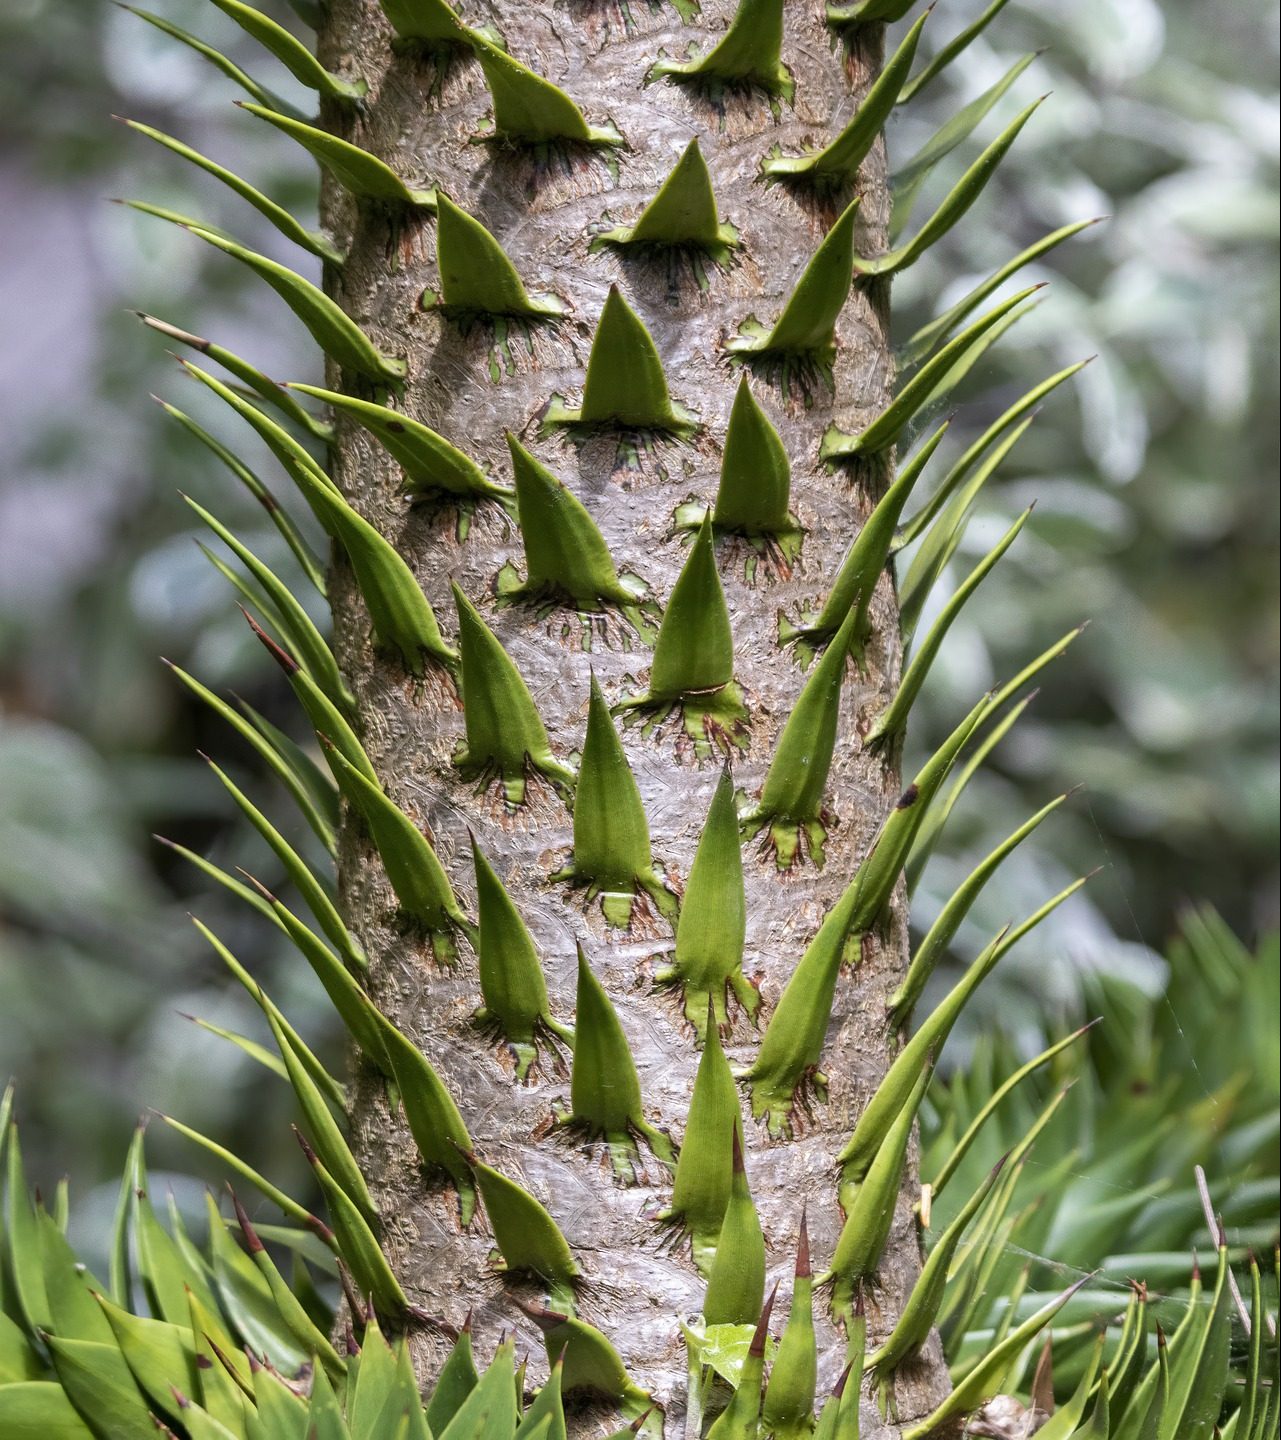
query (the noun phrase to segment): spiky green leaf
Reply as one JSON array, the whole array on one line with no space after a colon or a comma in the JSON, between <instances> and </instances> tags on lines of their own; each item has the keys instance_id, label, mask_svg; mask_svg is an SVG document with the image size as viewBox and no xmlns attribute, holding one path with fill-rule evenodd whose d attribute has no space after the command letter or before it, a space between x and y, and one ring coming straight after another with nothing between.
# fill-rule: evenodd
<instances>
[{"instance_id":1,"label":"spiky green leaf","mask_svg":"<svg viewBox=\"0 0 1281 1440\"><path fill-rule=\"evenodd\" d=\"M499 641L462 590L455 583L453 591L459 619L460 687L464 708L465 744L454 760L464 772L499 776L509 806L524 804L528 771L531 767L560 788L572 788L573 773L553 756L546 731L523 679Z\"/></svg>"}]
</instances>

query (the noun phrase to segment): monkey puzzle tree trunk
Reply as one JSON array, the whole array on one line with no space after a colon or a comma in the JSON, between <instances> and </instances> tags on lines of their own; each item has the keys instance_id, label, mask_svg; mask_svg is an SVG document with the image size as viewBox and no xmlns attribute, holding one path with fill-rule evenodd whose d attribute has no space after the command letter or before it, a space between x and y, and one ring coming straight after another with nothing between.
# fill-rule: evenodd
<instances>
[{"instance_id":1,"label":"monkey puzzle tree trunk","mask_svg":"<svg viewBox=\"0 0 1281 1440\"><path fill-rule=\"evenodd\" d=\"M470 916L476 913L469 831L526 923L543 965L554 1020L574 1024L578 944L617 1012L638 1072L646 1122L680 1141L701 1051L678 992L655 983L674 951L671 895L682 893L724 764L729 766L740 812L751 812L807 673L780 640L780 619L816 609L890 474L877 457L832 469L818 459L828 426L855 433L885 406L892 376L884 292L856 287L839 315L833 364L733 364L726 347L750 320L770 327L852 192L820 198L760 182L763 158L819 150L844 127L879 70L882 27L862 25L843 56L814 0L789 9L782 58L795 89L791 102L754 87L646 83L654 62L712 49L736 7L712 0L687 25L671 6L497 2L464 17L500 31L508 52L571 94L593 126L615 126L623 147L512 146L483 139L493 106L477 58L461 49L448 62L397 43L376 0L330 0L319 53L330 70L366 77L371 91L359 111L331 106L325 123L389 162L411 186L434 186L499 240L530 292L558 295L569 310L562 320L476 318L422 299L440 292L436 220L357 203L327 180L324 218L351 250L329 292L408 371L398 406L466 450L501 484L511 476L507 431L570 488L606 539L619 577L637 577L664 607L692 550L677 510L714 501L731 409L742 374L786 447L799 540L716 534L716 560L733 634L733 668L746 716L700 726L698 707L615 712L644 806L658 878L630 904L558 878L575 848L566 794L534 771L521 804L455 764L466 724L455 683L438 667L417 678L372 643L369 615L344 561L332 577L337 652L358 701L364 744L390 797L427 831ZM633 1173L616 1176L607 1147L557 1123L570 1106L567 1051L548 1035L523 1081L510 1048L478 1026L477 955L463 943L451 965L396 919L396 900L363 825L348 819L341 842L340 902L368 952L375 1001L428 1055L458 1102L479 1156L523 1182L560 1223L582 1273L577 1312L613 1339L635 1380L667 1410L667 1434L680 1434L687 1367L677 1319L702 1310L707 1278L655 1218L671 1201L671 1171L640 1136ZM554 598L509 596L508 576L529 574L519 528L499 504L410 503L392 456L341 416L332 461L337 485L405 556L452 638L455 581L495 634L527 684L558 762L574 768L583 752L592 674L613 707L650 683L655 608L609 607L587 616ZM863 660L845 675L823 821L810 826L790 867L787 828L744 839L745 969L763 1003L729 1005L724 1048L735 1066L752 1065L764 1025L799 957L847 885L902 788L895 746L872 752L861 739L889 700L900 666L895 594L884 574L871 601ZM809 1085L788 1133L776 1137L744 1107L746 1170L784 1312L803 1205L817 1267L830 1261L840 1229L836 1156L895 1051L885 1005L907 962L902 887L839 980L822 1055L827 1094ZM486 1224L461 1225L457 1193L423 1176L408 1131L372 1078L355 1090L354 1141L384 1219L386 1249L412 1301L458 1325L470 1308L481 1348L515 1327L536 1351L538 1332L512 1301L543 1302L547 1288L496 1273ZM611 286L616 286L656 341L672 398L697 424L678 435L547 426L551 397L577 405L594 334ZM592 244L599 232L633 224L695 136L736 245L720 257ZM868 1315L873 1340L887 1334L919 1268L910 1159ZM856 242L862 255L884 250L889 200L879 139L860 168ZM926 1413L947 1386L934 1344L897 1385L903 1420ZM844 1366L844 1343L819 1303L820 1392ZM414 1342L424 1376L438 1368L445 1342L427 1325ZM642 387L641 362L620 387Z\"/></svg>"}]
</instances>

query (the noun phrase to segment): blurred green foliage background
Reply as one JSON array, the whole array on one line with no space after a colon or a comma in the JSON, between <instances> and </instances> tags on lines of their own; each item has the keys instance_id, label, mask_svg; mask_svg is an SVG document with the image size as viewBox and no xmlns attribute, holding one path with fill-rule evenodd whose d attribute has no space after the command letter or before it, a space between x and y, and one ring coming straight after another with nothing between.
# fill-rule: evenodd
<instances>
[{"instance_id":1,"label":"blurred green foliage background","mask_svg":"<svg viewBox=\"0 0 1281 1440\"><path fill-rule=\"evenodd\" d=\"M1159 951L1185 902L1210 902L1247 941L1276 923L1278 19L1268 0L1014 0L968 56L899 113L889 139L898 164L1024 52L1046 50L930 184L940 191L1024 103L1054 91L964 224L896 285L896 323L903 338L1025 245L1057 226L1095 215L1110 217L1057 251L1035 277L1053 281L1048 297L967 378L948 446L958 449L1034 381L1091 354L1096 361L1048 403L988 494L949 578L962 576L1031 497L1040 502L1030 527L953 631L911 742L922 749L985 689L1083 618L1093 622L963 801L916 896L924 925L975 859L1060 789L1088 787L1001 872L957 940L960 957L1081 872L1104 871L984 988L955 1053L997 1027L1017 1046L1082 1015L1100 986L1159 996L1168 978ZM0 1066L19 1077L30 1171L49 1178L71 1164L90 1217L107 1209L128 1131L142 1106L160 1105L230 1143L285 1184L299 1174L287 1140L287 1092L177 1012L247 1028L247 1009L185 917L192 906L257 970L293 1017L325 1027L323 1004L263 928L150 840L154 830L277 883L278 877L194 752L209 749L261 799L269 794L243 750L158 664L164 654L292 726L293 714L219 578L200 556L180 489L207 503L269 561L280 557L275 529L145 396L153 390L225 430L130 311L134 306L219 340L278 378L314 378L308 339L266 292L182 232L107 201L136 196L217 222L308 273L310 263L212 181L109 119L114 112L150 122L224 161L301 215L314 208L314 178L286 141L232 108L230 87L198 60L113 4L9 0L0 13L0 304L7 331L0 367L0 420L6 440L0 504ZM206 0L154 0L155 7L291 93ZM928 51L978 13L974 0L943 0L925 33ZM156 1134L153 1167L193 1163Z\"/></svg>"}]
</instances>

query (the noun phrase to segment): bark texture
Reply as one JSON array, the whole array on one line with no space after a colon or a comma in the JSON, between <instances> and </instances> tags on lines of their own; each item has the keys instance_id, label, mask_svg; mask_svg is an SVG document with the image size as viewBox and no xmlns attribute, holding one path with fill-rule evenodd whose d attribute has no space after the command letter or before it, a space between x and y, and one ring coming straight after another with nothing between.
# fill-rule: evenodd
<instances>
[{"instance_id":1,"label":"bark texture","mask_svg":"<svg viewBox=\"0 0 1281 1440\"><path fill-rule=\"evenodd\" d=\"M396 52L377 0L330 0L320 56L330 68L371 82L362 113L331 112L326 121L392 164L410 184L437 184L498 237L532 291L555 291L574 306L567 322L501 343L484 324L469 331L419 308L419 294L436 283L434 224L367 211L327 181L324 218L351 253L331 291L383 348L409 362L403 407L509 480L504 431L512 430L583 500L609 542L619 569L637 573L665 601L687 553L671 522L675 506L692 497L711 502L737 375L721 346L750 315L770 324L835 215L758 181L760 160L777 143L787 154L822 147L846 122L880 65L880 26L864 27L848 57L834 43L817 0L788 5L783 58L796 79L793 105L744 94L713 104L687 89L643 80L660 51L682 59L691 41L709 50L733 14L732 0L709 0L688 26L669 5L495 1L467 6L466 21L499 27L512 54L567 90L596 124L612 120L628 148L562 165L475 141L491 110L480 67L465 58L446 68ZM547 1065L521 1086L509 1057L477 1031L471 1017L480 1000L474 954L464 945L451 971L393 923L394 897L360 828L348 823L341 842L340 891L346 917L369 951L376 1002L419 1044L454 1091L481 1155L522 1181L555 1215L585 1271L579 1313L615 1340L634 1378L666 1408L666 1435L684 1435L685 1356L676 1319L700 1310L704 1281L651 1217L668 1201L670 1176L650 1155L634 1186L615 1182L604 1150L550 1131L569 1078ZM481 794L451 763L464 723L454 686L438 671L417 682L371 646L368 618L350 577L339 567L333 585L337 652L359 699L364 743L391 797L429 831L460 896L473 900L468 828L491 858L539 946L556 1017L572 1022L577 940L610 993L632 1045L650 1121L680 1138L699 1053L676 996L655 992L651 977L672 951L672 928L652 913L624 933L606 926L598 904L550 879L571 850L570 812L535 779L527 807L508 815L495 788ZM888 479L884 465L829 471L816 458L828 423L855 431L883 407L892 379L886 308L877 294L855 290L841 316L834 384L800 396L757 378L753 389L785 440L793 465L793 508L806 532L797 564L752 566L745 543L724 541L719 556L751 727L748 747L729 755L740 796L755 797L804 673L777 641L777 616L824 597L846 548ZM645 679L651 653L612 618L587 630L575 613L495 605L494 578L508 560L524 570L519 533L496 506L481 507L460 543L455 510L409 505L397 466L356 427L340 423L332 470L341 489L407 556L449 636L454 634L451 578L476 602L526 679L562 761L582 749L591 667L612 703ZM906 918L901 892L884 927L839 984L824 1057L831 1092L792 1141L774 1143L748 1119L748 1171L784 1313L801 1203L805 1201L816 1264L828 1262L839 1230L834 1157L893 1054L883 1006L906 962ZM875 598L866 674L848 676L828 800L832 815L824 869L805 863L785 875L753 845L745 850L748 932L744 970L761 985L762 1023L823 916L845 886L902 786L895 756L867 754L859 738L891 695L900 666L895 597L887 575ZM386 1247L412 1301L459 1324L472 1306L480 1354L515 1327L542 1373L542 1343L508 1296L542 1297L496 1277L483 1220L462 1231L454 1194L422 1179L408 1133L370 1083L356 1087L355 1143L386 1221ZM597 318L610 283L618 283L659 344L673 397L698 415L702 428L690 444L659 444L625 465L613 439L539 438L539 416L553 392L577 399ZM633 222L693 135L699 135L723 217L738 227L743 242L734 265L699 282L689 271L587 250L595 227ZM646 804L656 860L681 889L722 764L696 761L672 723L655 735L628 728L623 741ZM917 1182L912 1162L869 1315L871 1342L887 1335L920 1264L910 1209ZM879 143L862 168L859 249L884 249L888 206L884 151ZM931 1409L947 1386L934 1345L897 1387L904 1421ZM821 1394L837 1379L844 1351L819 1299ZM741 1013L726 1044L733 1063L750 1062L759 1034ZM444 1341L425 1328L414 1346L425 1379L437 1369ZM585 1437L612 1427L590 1412L572 1422ZM864 1435L890 1433L867 1404Z\"/></svg>"}]
</instances>

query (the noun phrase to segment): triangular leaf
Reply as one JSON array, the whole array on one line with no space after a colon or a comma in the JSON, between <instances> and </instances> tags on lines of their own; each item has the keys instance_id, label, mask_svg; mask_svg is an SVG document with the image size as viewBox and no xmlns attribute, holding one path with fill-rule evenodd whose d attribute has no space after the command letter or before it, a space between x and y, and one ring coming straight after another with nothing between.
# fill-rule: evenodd
<instances>
[{"instance_id":1,"label":"triangular leaf","mask_svg":"<svg viewBox=\"0 0 1281 1440\"><path fill-rule=\"evenodd\" d=\"M593 673L591 679L587 728L573 804L573 857L561 876L589 885L593 894L600 892L606 922L624 928L631 924L633 900L638 885L647 891L662 912L675 915L675 901L652 862L648 825L641 796L610 714L608 706Z\"/></svg>"},{"instance_id":2,"label":"triangular leaf","mask_svg":"<svg viewBox=\"0 0 1281 1440\"><path fill-rule=\"evenodd\" d=\"M661 59L651 69L647 78L651 81L662 77L681 82L695 82L703 86L754 87L790 101L794 88L791 73L781 61L784 9L783 0L740 0L725 36L706 54L684 62Z\"/></svg>"},{"instance_id":3,"label":"triangular leaf","mask_svg":"<svg viewBox=\"0 0 1281 1440\"><path fill-rule=\"evenodd\" d=\"M440 280L440 302L446 309L499 316L519 316L537 318L557 318L568 312L564 302L549 294L531 298L517 270L493 235L478 221L440 193L437 206L437 261Z\"/></svg>"},{"instance_id":4,"label":"triangular leaf","mask_svg":"<svg viewBox=\"0 0 1281 1440\"><path fill-rule=\"evenodd\" d=\"M340 772L342 788L350 803L364 816L373 843L381 859L389 881L405 914L427 932L437 961L450 965L455 957L454 934L459 930L470 937L474 932L457 899L434 848L418 826L381 790L335 752L333 758Z\"/></svg>"},{"instance_id":5,"label":"triangular leaf","mask_svg":"<svg viewBox=\"0 0 1281 1440\"><path fill-rule=\"evenodd\" d=\"M471 1171L466 1159L473 1146L454 1099L435 1069L422 1051L369 1001L372 1019L379 1027L391 1063L407 1122L424 1165L447 1174L458 1189L462 1224L469 1225L474 1211L475 1194Z\"/></svg>"},{"instance_id":6,"label":"triangular leaf","mask_svg":"<svg viewBox=\"0 0 1281 1440\"><path fill-rule=\"evenodd\" d=\"M648 691L651 700L670 700L726 687L733 677L733 643L729 614L718 572L710 517L700 527L667 606L655 646Z\"/></svg>"},{"instance_id":7,"label":"triangular leaf","mask_svg":"<svg viewBox=\"0 0 1281 1440\"><path fill-rule=\"evenodd\" d=\"M515 481L520 531L525 553L527 581L509 594L560 595L585 608L595 608L602 602L628 607L634 606L644 588L636 581L629 587L618 575L607 544L590 514L569 488L509 433L507 439Z\"/></svg>"},{"instance_id":8,"label":"triangular leaf","mask_svg":"<svg viewBox=\"0 0 1281 1440\"><path fill-rule=\"evenodd\" d=\"M573 1285L580 1274L567 1241L555 1221L542 1203L520 1185L472 1155L470 1161L498 1248L509 1271L535 1276L552 1286L561 1296L559 1303L572 1304Z\"/></svg>"},{"instance_id":9,"label":"triangular leaf","mask_svg":"<svg viewBox=\"0 0 1281 1440\"><path fill-rule=\"evenodd\" d=\"M728 423L720 473L719 487L711 518L716 528L749 535L775 535L795 530L796 524L788 512L790 492L790 463L785 445L752 393L746 373L741 377Z\"/></svg>"},{"instance_id":10,"label":"triangular leaf","mask_svg":"<svg viewBox=\"0 0 1281 1440\"><path fill-rule=\"evenodd\" d=\"M751 1324L753 1316L759 1316L764 1297L766 1261L764 1237L746 1177L740 1126L730 1127L731 1171L730 1191L720 1228L703 1303L704 1322L707 1326Z\"/></svg>"},{"instance_id":11,"label":"triangular leaf","mask_svg":"<svg viewBox=\"0 0 1281 1440\"><path fill-rule=\"evenodd\" d=\"M768 179L807 183L823 189L837 189L855 182L860 166L880 134L900 95L913 62L922 29L930 14L928 10L910 29L857 108L853 117L837 137L819 152L792 157L774 156L763 161L762 172Z\"/></svg>"},{"instance_id":12,"label":"triangular leaf","mask_svg":"<svg viewBox=\"0 0 1281 1440\"><path fill-rule=\"evenodd\" d=\"M581 110L565 92L483 38L477 36L474 47L493 101L494 134L497 139L530 146L560 142L596 146L615 146L623 143L621 135L610 125L595 127L589 125Z\"/></svg>"},{"instance_id":13,"label":"triangular leaf","mask_svg":"<svg viewBox=\"0 0 1281 1440\"><path fill-rule=\"evenodd\" d=\"M437 197L434 189L409 186L389 165L362 148L318 128L264 106L239 101L241 108L270 124L300 144L348 193L361 200L374 200L387 205L430 211L436 209Z\"/></svg>"},{"instance_id":14,"label":"triangular leaf","mask_svg":"<svg viewBox=\"0 0 1281 1440\"><path fill-rule=\"evenodd\" d=\"M867 617L873 593L889 559L901 513L925 467L946 433L950 422L944 422L912 455L876 505L843 560L832 588L817 617L787 628L784 638L800 637L802 647L811 648L834 635L852 609L858 611L852 636L854 645L860 648L866 640Z\"/></svg>"},{"instance_id":15,"label":"triangular leaf","mask_svg":"<svg viewBox=\"0 0 1281 1440\"><path fill-rule=\"evenodd\" d=\"M854 224L859 202L856 197L836 220L804 270L778 319L770 330L750 321L739 335L730 337L725 346L731 354L828 355L834 347L836 323L853 283Z\"/></svg>"},{"instance_id":16,"label":"triangular leaf","mask_svg":"<svg viewBox=\"0 0 1281 1440\"><path fill-rule=\"evenodd\" d=\"M554 758L544 726L523 679L498 640L462 590L455 583L453 591L459 619L459 646L461 658L460 690L464 705L465 744L454 760L464 772L499 775L509 806L524 804L527 772L531 766L558 787L572 788L573 772Z\"/></svg>"},{"instance_id":17,"label":"triangular leaf","mask_svg":"<svg viewBox=\"0 0 1281 1440\"><path fill-rule=\"evenodd\" d=\"M591 1137L603 1137L608 1145L617 1175L626 1179L631 1173L636 1151L634 1135L644 1136L654 1154L667 1165L675 1160L668 1139L645 1119L639 1080L624 1031L606 991L592 971L580 946L578 950L578 976L574 1052L570 1096L570 1121L582 1127Z\"/></svg>"},{"instance_id":18,"label":"triangular leaf","mask_svg":"<svg viewBox=\"0 0 1281 1440\"><path fill-rule=\"evenodd\" d=\"M903 362L909 365L916 364L955 329L980 304L1023 268L1041 258L1066 240L1099 223L1097 218L1061 227L1029 246L999 268L936 319L923 326L910 337L902 351Z\"/></svg>"},{"instance_id":19,"label":"triangular leaf","mask_svg":"<svg viewBox=\"0 0 1281 1440\"><path fill-rule=\"evenodd\" d=\"M212 452L262 506L298 562L304 574L319 594L326 595L326 581L323 564L301 533L289 514L258 476L236 456L181 410L163 401L158 401L164 411ZM214 356L214 347L207 351L226 367L226 351ZM314 422L327 434L329 429L320 422Z\"/></svg>"},{"instance_id":20,"label":"triangular leaf","mask_svg":"<svg viewBox=\"0 0 1281 1440\"><path fill-rule=\"evenodd\" d=\"M670 1209L663 1218L679 1223L692 1236L694 1260L704 1274L708 1274L733 1184L733 1134L742 1130L739 1096L709 1005L704 1014L704 1047L696 1075L674 1178Z\"/></svg>"},{"instance_id":21,"label":"triangular leaf","mask_svg":"<svg viewBox=\"0 0 1281 1440\"><path fill-rule=\"evenodd\" d=\"M492 481L478 464L429 427L403 413L374 402L303 383L294 383L289 388L308 394L332 406L368 430L398 462L405 472L406 489L415 494L438 492L454 497L508 499L512 492Z\"/></svg>"},{"instance_id":22,"label":"triangular leaf","mask_svg":"<svg viewBox=\"0 0 1281 1440\"><path fill-rule=\"evenodd\" d=\"M899 876L914 835L948 771L985 712L986 700L979 702L918 773L884 823L871 848L837 903L832 907L792 973L770 1019L757 1056L744 1077L750 1082L753 1114L767 1116L771 1133L782 1133L790 1123L799 1087L809 1081L822 1093L826 1081L818 1070L840 969L850 939L865 932L878 919Z\"/></svg>"},{"instance_id":23,"label":"triangular leaf","mask_svg":"<svg viewBox=\"0 0 1281 1440\"><path fill-rule=\"evenodd\" d=\"M693 417L671 400L661 358L645 325L615 285L610 288L593 341L587 367L581 408L572 409L554 397L545 414L545 424L617 427L687 435L694 427Z\"/></svg>"},{"instance_id":24,"label":"triangular leaf","mask_svg":"<svg viewBox=\"0 0 1281 1440\"><path fill-rule=\"evenodd\" d=\"M746 931L746 908L739 832L732 777L725 771L717 784L700 837L679 913L672 966L658 975L659 982L679 984L684 992L684 1015L705 1040L709 1009L715 1026L725 1025L728 1017L728 992L732 990L739 1003L753 1018L760 1006L760 996L741 969Z\"/></svg>"},{"instance_id":25,"label":"triangular leaf","mask_svg":"<svg viewBox=\"0 0 1281 1440\"><path fill-rule=\"evenodd\" d=\"M823 801L836 741L843 685L859 612L852 608L837 634L805 682L779 736L758 804L744 817L744 825L759 829L768 824L779 869L787 869L798 859L803 833L815 864L823 864L826 832Z\"/></svg>"},{"instance_id":26,"label":"triangular leaf","mask_svg":"<svg viewBox=\"0 0 1281 1440\"><path fill-rule=\"evenodd\" d=\"M619 227L601 234L592 244L665 248L687 248L704 251L723 264L731 248L738 243L738 235L733 226L720 222L710 175L696 136L688 144L671 172L632 226Z\"/></svg>"},{"instance_id":27,"label":"triangular leaf","mask_svg":"<svg viewBox=\"0 0 1281 1440\"><path fill-rule=\"evenodd\" d=\"M491 865L473 838L479 927L478 948L480 988L484 1004L476 1018L482 1023L495 1025L517 1056L517 1077L524 1081L536 1057L540 1032L547 1030L569 1045L573 1043L573 1031L552 1018L548 995L537 951L522 918Z\"/></svg>"},{"instance_id":28,"label":"triangular leaf","mask_svg":"<svg viewBox=\"0 0 1281 1440\"><path fill-rule=\"evenodd\" d=\"M303 86L317 91L327 99L349 103L357 102L367 93L368 87L364 80L348 82L326 70L313 55L310 50L274 20L242 0L210 0L213 4L236 22L248 34L278 59Z\"/></svg>"},{"instance_id":29,"label":"triangular leaf","mask_svg":"<svg viewBox=\"0 0 1281 1440\"><path fill-rule=\"evenodd\" d=\"M259 212L286 238L330 264L341 265L345 256L326 236L302 225L287 208L278 204L234 173L173 137L155 128L134 120L123 120L131 129L150 138L219 180ZM251 105L245 108L260 109Z\"/></svg>"}]
</instances>

